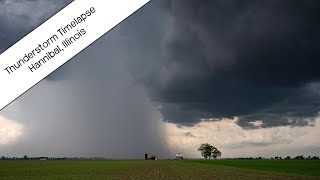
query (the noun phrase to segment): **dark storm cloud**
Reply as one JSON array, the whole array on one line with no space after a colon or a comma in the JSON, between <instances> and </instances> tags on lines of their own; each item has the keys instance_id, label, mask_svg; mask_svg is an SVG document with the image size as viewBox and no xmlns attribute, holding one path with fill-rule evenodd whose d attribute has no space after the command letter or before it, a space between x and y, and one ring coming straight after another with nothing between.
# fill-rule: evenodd
<instances>
[{"instance_id":1,"label":"dark storm cloud","mask_svg":"<svg viewBox=\"0 0 320 180\"><path fill-rule=\"evenodd\" d=\"M0 53L7 49L38 26L72 1L73 0L58 0L54 1L32 0L0 0L0 42L1 40L0 49Z\"/></svg>"},{"instance_id":2,"label":"dark storm cloud","mask_svg":"<svg viewBox=\"0 0 320 180\"><path fill-rule=\"evenodd\" d=\"M179 67L168 86L158 92L158 97L162 103L166 104L162 110L167 120L182 123L190 122L195 124L201 118L228 118L239 117L239 125L246 127L251 122L262 119L263 127L284 125L301 126L310 125L319 112L320 107L319 94L313 93L305 87L308 83L318 81L320 76L319 66L320 66L318 45L320 25L317 21L320 17L320 3L316 1L225 1L197 1L193 0L185 1L179 0L169 2L168 9L176 20L175 33L177 34L168 44L168 50L172 61Z\"/></svg>"},{"instance_id":3,"label":"dark storm cloud","mask_svg":"<svg viewBox=\"0 0 320 180\"><path fill-rule=\"evenodd\" d=\"M211 118L215 119L239 117L239 125L246 128L252 128L251 123L259 120L263 121L261 127L284 126L304 126L312 124L320 109L319 86L315 86L320 76L320 66L318 45L320 38L320 25L318 21L320 17L320 2L315 0L299 1L285 0L281 1L269 0L258 1L212 0L205 1L187 0L173 0L164 2L164 9L168 14L168 21L161 26L168 28L166 32L151 32L149 28L147 33L142 26L136 30L136 36L148 45L140 45L139 49L129 44L132 53L129 57L143 62L136 66L131 65L136 78L148 88L153 101L160 104L160 110L166 121L184 125L193 125L202 119ZM141 22L143 12L141 11L133 16ZM159 5L159 1L154 1L150 4ZM311 90L310 83L315 85ZM158 19L153 21L159 23ZM135 22L138 28L139 23ZM149 50L153 48L159 50ZM137 55L139 51L142 55ZM159 35L162 39L158 40Z\"/></svg>"},{"instance_id":4,"label":"dark storm cloud","mask_svg":"<svg viewBox=\"0 0 320 180\"><path fill-rule=\"evenodd\" d=\"M205 119L239 118L238 123L245 128L254 128L251 122L262 120L261 127L286 126L304 126L313 124L314 118L318 116L320 107L320 99L318 82L320 75L318 68L320 64L318 48L320 26L318 22L320 11L320 3L315 0L297 1L282 0L284 1L266 0L259 1L211 0L198 1L194 0L154 0L142 9L120 24L118 30L124 39L118 39L128 48L123 51L132 75L149 90L149 95L154 102L158 103L160 111L166 121L182 125L193 125ZM64 67L50 75L47 80L62 80L68 70Z\"/></svg>"}]
</instances>

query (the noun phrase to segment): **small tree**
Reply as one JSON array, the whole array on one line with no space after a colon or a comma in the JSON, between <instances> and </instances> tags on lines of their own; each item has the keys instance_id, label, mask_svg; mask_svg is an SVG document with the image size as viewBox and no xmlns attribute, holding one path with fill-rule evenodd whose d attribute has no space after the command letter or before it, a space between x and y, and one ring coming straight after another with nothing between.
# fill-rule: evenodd
<instances>
[{"instance_id":1,"label":"small tree","mask_svg":"<svg viewBox=\"0 0 320 180\"><path fill-rule=\"evenodd\" d=\"M4 160L6 159L5 156L2 156L1 159Z\"/></svg>"},{"instance_id":2,"label":"small tree","mask_svg":"<svg viewBox=\"0 0 320 180\"><path fill-rule=\"evenodd\" d=\"M284 159L289 160L292 158L289 156L288 156Z\"/></svg>"},{"instance_id":3,"label":"small tree","mask_svg":"<svg viewBox=\"0 0 320 180\"><path fill-rule=\"evenodd\" d=\"M209 157L218 158L216 157L221 157L221 152L215 147L207 143L203 144L202 143L198 149L198 151L201 151L201 155L206 159L210 158L209 159L211 158Z\"/></svg>"},{"instance_id":4,"label":"small tree","mask_svg":"<svg viewBox=\"0 0 320 180\"><path fill-rule=\"evenodd\" d=\"M26 159L24 160L28 159L28 156L27 155L24 155L23 159Z\"/></svg>"}]
</instances>

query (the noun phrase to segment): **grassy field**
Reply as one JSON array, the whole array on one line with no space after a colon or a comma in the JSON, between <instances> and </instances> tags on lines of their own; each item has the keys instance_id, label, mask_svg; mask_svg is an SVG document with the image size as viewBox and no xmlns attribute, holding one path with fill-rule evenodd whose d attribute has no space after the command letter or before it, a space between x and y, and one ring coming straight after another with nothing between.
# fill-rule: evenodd
<instances>
[{"instance_id":1,"label":"grassy field","mask_svg":"<svg viewBox=\"0 0 320 180\"><path fill-rule=\"evenodd\" d=\"M224 166L231 167L241 168L255 170L264 171L274 173L283 173L295 175L303 175L316 176L320 177L320 161L314 160L224 160L206 161L202 161L196 160L198 161L185 161L187 162L194 163L198 163L212 165Z\"/></svg>"},{"instance_id":2,"label":"grassy field","mask_svg":"<svg viewBox=\"0 0 320 180\"><path fill-rule=\"evenodd\" d=\"M320 161L273 161L263 160L265 161L253 160L248 161L242 160L214 160L216 161L192 160L179 161L171 160L145 161L144 160L120 161L58 161L33 161L29 160L21 161L0 161L0 179L320 179Z\"/></svg>"}]
</instances>

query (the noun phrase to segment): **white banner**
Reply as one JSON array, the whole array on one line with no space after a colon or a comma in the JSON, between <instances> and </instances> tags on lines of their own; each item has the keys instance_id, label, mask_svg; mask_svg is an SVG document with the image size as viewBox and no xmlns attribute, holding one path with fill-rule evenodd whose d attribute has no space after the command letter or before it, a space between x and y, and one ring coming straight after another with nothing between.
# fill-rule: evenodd
<instances>
[{"instance_id":1,"label":"white banner","mask_svg":"<svg viewBox=\"0 0 320 180\"><path fill-rule=\"evenodd\" d=\"M40 81L81 51L122 21L151 0L75 0L70 4L44 23L3 53L0 56L0 109L2 109L18 97Z\"/></svg>"}]
</instances>

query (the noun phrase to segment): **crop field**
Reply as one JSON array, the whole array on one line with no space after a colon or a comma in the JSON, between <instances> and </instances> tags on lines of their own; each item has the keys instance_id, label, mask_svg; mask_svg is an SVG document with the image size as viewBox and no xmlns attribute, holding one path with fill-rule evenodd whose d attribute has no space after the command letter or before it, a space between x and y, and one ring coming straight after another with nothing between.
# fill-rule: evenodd
<instances>
[{"instance_id":1,"label":"crop field","mask_svg":"<svg viewBox=\"0 0 320 180\"><path fill-rule=\"evenodd\" d=\"M279 161L275 160L251 160L247 161L243 160L185 160L181 161L171 160L145 161L146 160L116 161L83 161L59 160L53 161L12 160L10 161L0 161L0 179L24 179L73 179L320 179L320 161L306 160L295 160L287 161L283 160Z\"/></svg>"}]
</instances>

